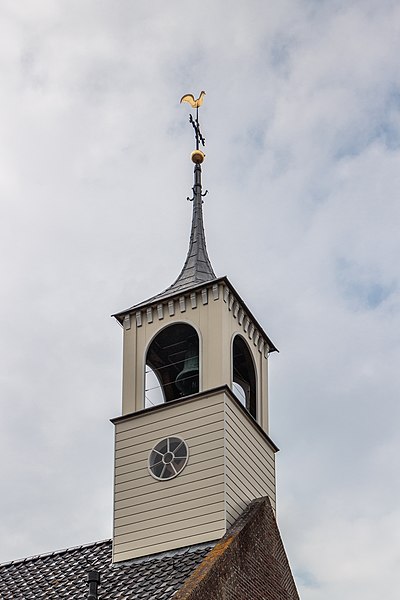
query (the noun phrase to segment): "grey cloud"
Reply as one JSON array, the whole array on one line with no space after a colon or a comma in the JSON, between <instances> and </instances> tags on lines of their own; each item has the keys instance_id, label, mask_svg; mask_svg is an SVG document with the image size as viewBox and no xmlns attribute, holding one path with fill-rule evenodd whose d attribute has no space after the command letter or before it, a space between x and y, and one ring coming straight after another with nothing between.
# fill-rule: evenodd
<instances>
[{"instance_id":1,"label":"grey cloud","mask_svg":"<svg viewBox=\"0 0 400 600\"><path fill-rule=\"evenodd\" d=\"M279 446L278 517L302 596L316 600L342 597L372 599L382 595L394 599L398 539L398 498L399 282L399 191L398 104L392 99L399 73L398 6L391 2L320 3L284 1L278 6L253 0L247 3L203 2L194 9L186 3L31 2L28 7L6 2L1 8L0 187L3 213L0 226L1 436L2 475L0 556L2 561L111 536L112 464L112 425L107 420L120 412L121 331L108 315L165 288L179 272L186 252L191 206L185 201L192 185L191 132L178 98L185 92L207 90L202 119L207 141L204 177L209 193L204 204L209 255L218 274L228 274L282 352L270 360L271 434Z\"/></svg>"}]
</instances>

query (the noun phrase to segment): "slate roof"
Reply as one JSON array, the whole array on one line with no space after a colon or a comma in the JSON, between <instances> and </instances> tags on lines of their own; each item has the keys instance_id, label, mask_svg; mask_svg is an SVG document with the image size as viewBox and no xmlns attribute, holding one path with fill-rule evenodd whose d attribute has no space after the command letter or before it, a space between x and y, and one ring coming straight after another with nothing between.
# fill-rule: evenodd
<instances>
[{"instance_id":1,"label":"slate roof","mask_svg":"<svg viewBox=\"0 0 400 600\"><path fill-rule=\"evenodd\" d=\"M191 230L188 253L182 270L175 282L165 291L171 293L172 288L186 289L195 285L213 280L216 276L212 267L207 251L204 231L202 206L203 202L202 197L201 170L200 165L196 165L194 171L193 202L193 212Z\"/></svg>"},{"instance_id":2,"label":"slate roof","mask_svg":"<svg viewBox=\"0 0 400 600\"><path fill-rule=\"evenodd\" d=\"M111 563L112 540L99 542L11 562L0 565L0 600L84 600L88 594L87 572L94 569L100 572L101 582L99 588L99 599L104 600L167 600L184 582L212 548L212 544L204 544L146 557L114 566Z\"/></svg>"},{"instance_id":3,"label":"slate roof","mask_svg":"<svg viewBox=\"0 0 400 600\"><path fill-rule=\"evenodd\" d=\"M183 268L174 283L162 292L144 301L114 315L117 318L126 313L135 309L168 297L175 294L186 291L196 286L217 279L207 252L203 220L203 212L202 207L203 201L201 177L201 167L197 163L194 168L194 175L193 196L192 200L193 204L193 211L191 229L188 252Z\"/></svg>"}]
</instances>

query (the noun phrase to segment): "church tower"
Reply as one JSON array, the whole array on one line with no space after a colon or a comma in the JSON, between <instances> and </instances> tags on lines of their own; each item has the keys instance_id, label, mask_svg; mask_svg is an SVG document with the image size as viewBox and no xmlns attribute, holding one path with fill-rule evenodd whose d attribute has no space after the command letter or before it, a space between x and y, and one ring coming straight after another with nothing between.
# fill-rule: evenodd
<instances>
[{"instance_id":1,"label":"church tower","mask_svg":"<svg viewBox=\"0 0 400 600\"><path fill-rule=\"evenodd\" d=\"M196 149L190 155L194 164L193 211L188 253L181 272L173 284L161 293L113 315L123 327L123 374L122 415L112 420L115 426L115 458L113 552L113 563L219 539L255 498L267 496L275 508L275 454L277 448L268 435L268 357L276 348L226 276L216 277L207 252L203 222L202 167L204 155L200 147L204 142L198 119L198 109L203 99L203 92L197 101L191 96L182 97L196 110L189 120L195 131Z\"/></svg>"}]
</instances>

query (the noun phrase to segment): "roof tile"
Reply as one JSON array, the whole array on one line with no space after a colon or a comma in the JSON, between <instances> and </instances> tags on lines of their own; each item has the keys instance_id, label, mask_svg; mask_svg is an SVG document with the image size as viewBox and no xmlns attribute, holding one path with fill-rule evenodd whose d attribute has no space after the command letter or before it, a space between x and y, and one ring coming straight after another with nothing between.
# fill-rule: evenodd
<instances>
[{"instance_id":1,"label":"roof tile","mask_svg":"<svg viewBox=\"0 0 400 600\"><path fill-rule=\"evenodd\" d=\"M210 544L190 547L137 560L113 565L111 561L112 549L112 540L108 540L48 554L41 555L0 565L0 599L5 600L37 600L44 599L73 600L86 597L88 592L87 574L90 569L100 571L101 581L99 588L99 599L104 600L168 600L183 583L189 575L201 562L211 548Z\"/></svg>"}]
</instances>

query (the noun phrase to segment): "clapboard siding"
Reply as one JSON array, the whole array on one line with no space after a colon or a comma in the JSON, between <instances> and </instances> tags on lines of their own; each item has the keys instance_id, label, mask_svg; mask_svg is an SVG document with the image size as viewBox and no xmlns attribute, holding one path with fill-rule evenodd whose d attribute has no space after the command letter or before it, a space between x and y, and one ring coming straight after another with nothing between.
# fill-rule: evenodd
<instances>
[{"instance_id":1,"label":"clapboard siding","mask_svg":"<svg viewBox=\"0 0 400 600\"><path fill-rule=\"evenodd\" d=\"M226 485L228 490L228 487L236 492L238 497L245 500L247 504L253 499L261 496L254 491L250 490L248 486L244 485L241 480L233 476L232 475L229 469L227 469L226 476Z\"/></svg>"},{"instance_id":2,"label":"clapboard siding","mask_svg":"<svg viewBox=\"0 0 400 600\"><path fill-rule=\"evenodd\" d=\"M219 420L218 422L211 422L203 427L197 427L194 429L189 429L191 443L190 450L193 448L193 450L197 449L199 446L203 446L211 436L215 435L223 438L224 434L224 428L223 413L220 413ZM122 470L128 471L131 465L134 465L137 461L138 454L143 461L143 456L147 461L148 453L148 443L132 445L131 452L122 456L118 455L118 461L116 461L116 466L117 472L124 471ZM156 437L154 443L155 443L162 438Z\"/></svg>"},{"instance_id":3,"label":"clapboard siding","mask_svg":"<svg viewBox=\"0 0 400 600\"><path fill-rule=\"evenodd\" d=\"M227 526L231 525L234 520L235 514L241 514L248 503L255 498L268 495L275 508L275 468L274 451L266 439L253 424L251 419L236 404L230 397L226 396L225 412L226 432L226 464L225 468L226 498L226 512Z\"/></svg>"},{"instance_id":4,"label":"clapboard siding","mask_svg":"<svg viewBox=\"0 0 400 600\"><path fill-rule=\"evenodd\" d=\"M188 509L184 504L175 504L176 512L168 511L160 515L161 511L157 511L157 517L153 518L151 522L144 523L140 518L126 525L116 525L115 532L119 537L120 542L124 542L126 538L127 540L134 538L129 534L140 535L143 539L154 534L155 529L158 534L169 530L176 523L176 519L174 518L173 522L165 526L166 517L171 515L175 516L179 511L179 527L182 528L189 526L189 521L192 525L201 524L205 520L201 518L205 515L209 516L217 513L221 511L220 499L214 497L212 500L210 497L208 503L202 502L201 506L198 502L192 504L192 509Z\"/></svg>"},{"instance_id":5,"label":"clapboard siding","mask_svg":"<svg viewBox=\"0 0 400 600\"><path fill-rule=\"evenodd\" d=\"M117 530L115 533L120 544L127 542L137 541L141 543L147 539L162 536L165 534L175 533L177 528L181 530L194 528L197 526L203 526L206 522L224 520L224 509L219 507L222 505L216 503L210 507L209 511L205 510L204 507L185 511L177 517L177 514L173 515L170 522L166 523L165 520L158 522L156 518L149 521L133 524L128 530L124 527L124 531Z\"/></svg>"},{"instance_id":6,"label":"clapboard siding","mask_svg":"<svg viewBox=\"0 0 400 600\"><path fill-rule=\"evenodd\" d=\"M114 544L113 549L115 561L161 551L190 544L201 535L203 541L220 537L225 531L224 475L224 395L220 394L210 397L204 396L184 404L163 406L156 410L135 415L116 423L115 448ZM168 481L157 481L150 474L147 467L148 456L151 449L159 440L168 436L178 436L184 439L189 449L189 460L183 472L177 477Z\"/></svg>"},{"instance_id":7,"label":"clapboard siding","mask_svg":"<svg viewBox=\"0 0 400 600\"><path fill-rule=\"evenodd\" d=\"M182 523L178 518L164 526L163 531L158 531L149 529L148 532L141 535L139 531L137 536L133 538L129 536L130 539L123 539L119 540L118 537L114 537L114 551L121 552L128 550L134 550L139 553L135 555L141 555L143 546L155 546L154 552L158 552L157 546L160 544L171 543L171 533L174 540L174 544L173 548L180 547L175 544L179 540L181 546L190 545L185 540L195 535L213 533L216 531L224 531L224 527L220 528L223 520L224 510L201 518L195 524L194 519L189 519Z\"/></svg>"},{"instance_id":8,"label":"clapboard siding","mask_svg":"<svg viewBox=\"0 0 400 600\"><path fill-rule=\"evenodd\" d=\"M214 411L212 414L203 416L196 416L189 420L180 421L176 418L172 424L159 425L151 430L147 431L137 430L132 430L133 440L124 440L125 444L129 443L122 448L118 446L119 438L117 437L116 441L117 445L116 450L116 456L119 458L132 455L132 448L141 447L151 439L156 442L166 436L170 435L170 431L175 431L184 430L187 436L197 432L203 427L209 428L214 424L220 422L222 414L222 411Z\"/></svg>"},{"instance_id":9,"label":"clapboard siding","mask_svg":"<svg viewBox=\"0 0 400 600\"><path fill-rule=\"evenodd\" d=\"M178 494L181 487L183 491L189 490L194 486L193 490L198 488L200 484L200 487L207 486L210 479L213 476L217 482L219 474L222 474L219 462L217 466L211 468L209 464L199 465L194 475L193 472L185 473L184 470L180 476L182 485L177 490L174 486L173 491L174 495ZM132 487L136 487L138 491L136 498L139 494L139 490L144 490L140 493L149 494L153 491L161 497L171 497L171 485L172 481L158 482L157 481L155 486L152 481L145 479L142 485L137 484ZM123 500L120 496L114 500L118 502ZM118 493L122 493L125 489L118 489ZM152 488L147 487L152 484ZM183 490L183 484L186 488Z\"/></svg>"},{"instance_id":10,"label":"clapboard siding","mask_svg":"<svg viewBox=\"0 0 400 600\"><path fill-rule=\"evenodd\" d=\"M155 429L159 431L168 431L177 426L181 427L186 425L189 430L193 429L193 425L197 425L198 420L200 427L202 423L209 423L218 421L217 416L222 412L222 407L214 407L216 406L192 411L188 414L184 413L176 416L172 419L168 418L160 422L154 423L152 427L151 424L140 426L140 431L136 428L118 434L116 441L116 449L121 450L130 446L141 442L136 440L137 437L145 437L152 433ZM134 432L135 437L132 437L132 432ZM214 418L210 421L209 416Z\"/></svg>"},{"instance_id":11,"label":"clapboard siding","mask_svg":"<svg viewBox=\"0 0 400 600\"><path fill-rule=\"evenodd\" d=\"M224 464L223 457L220 457L211 464L207 463L202 464L203 469L197 468L197 465L187 465L180 478L180 485L173 485L174 479L167 481L158 481L154 480L146 469L143 479L138 481L127 489L119 490L120 486L116 485L115 498L115 504L118 509L121 507L121 503L132 498L137 498L143 495L150 497L152 493L171 498L181 491L185 491L190 488L191 484L200 483L199 491L202 487L206 487L211 475L215 477L219 474L223 475L223 470Z\"/></svg>"},{"instance_id":12,"label":"clapboard siding","mask_svg":"<svg viewBox=\"0 0 400 600\"><path fill-rule=\"evenodd\" d=\"M171 549L171 531L163 534L155 534L154 536L117 544L115 536L113 547L115 561L125 559L120 555L124 554L127 559L126 553L129 552L129 558L133 558L163 551ZM225 527L220 528L221 518L216 521L211 521L207 520L201 525L194 526L189 524L188 528L181 528L178 520L175 524L173 548L177 548L191 545L195 543L218 539L225 533Z\"/></svg>"},{"instance_id":13,"label":"clapboard siding","mask_svg":"<svg viewBox=\"0 0 400 600\"><path fill-rule=\"evenodd\" d=\"M274 491L274 484L271 472L267 469L265 464L259 463L255 458L253 466L251 463L251 457L242 449L231 443L232 440L226 440L227 448L230 452L231 462L229 466L233 472L237 472L238 476L244 480L249 482L261 491L265 488L265 484L273 494Z\"/></svg>"},{"instance_id":14,"label":"clapboard siding","mask_svg":"<svg viewBox=\"0 0 400 600\"><path fill-rule=\"evenodd\" d=\"M221 439L221 432L224 428L223 420L221 419L222 413L220 410L215 417L216 420L210 421L203 427L197 423L194 433L191 433L191 454L199 452L198 447L203 445L206 443L210 443ZM141 444L133 444L130 446L137 446L134 455L130 455L131 463L140 462L146 454ZM188 426L187 430L192 431Z\"/></svg>"},{"instance_id":15,"label":"clapboard siding","mask_svg":"<svg viewBox=\"0 0 400 600\"><path fill-rule=\"evenodd\" d=\"M227 420L231 423L233 432L240 433L240 439L241 443L250 444L265 462L269 464L273 471L275 468L274 452L266 440L255 427L250 416L240 411L239 407L234 404L232 400L226 405Z\"/></svg>"},{"instance_id":16,"label":"clapboard siding","mask_svg":"<svg viewBox=\"0 0 400 600\"><path fill-rule=\"evenodd\" d=\"M129 510L133 507L144 503L148 503L158 499L163 499L171 501L171 492L170 488L158 489L150 493L145 485L139 491L138 495L114 503L115 505L115 519L129 514ZM207 477L197 479L190 483L186 483L182 487L174 489L174 498L187 491L195 491L199 496L203 491L204 495L211 485L219 486L224 483L224 474L219 467L207 471Z\"/></svg>"},{"instance_id":17,"label":"clapboard siding","mask_svg":"<svg viewBox=\"0 0 400 600\"><path fill-rule=\"evenodd\" d=\"M259 491L252 487L243 483L242 479L232 474L231 470L227 466L226 473L226 485L227 507L231 506L238 510L242 511L246 505L250 503L255 498L266 496L266 495L270 497L273 508L275 508L274 496L268 492L268 490ZM235 501L232 505L228 497L228 496ZM240 502L236 501L240 500Z\"/></svg>"},{"instance_id":18,"label":"clapboard siding","mask_svg":"<svg viewBox=\"0 0 400 600\"><path fill-rule=\"evenodd\" d=\"M237 489L232 488L237 486L231 486L229 481L227 481L226 490L226 500L227 522L228 527L233 524L238 517L243 511L249 503L249 499L237 493Z\"/></svg>"},{"instance_id":19,"label":"clapboard siding","mask_svg":"<svg viewBox=\"0 0 400 600\"><path fill-rule=\"evenodd\" d=\"M155 545L158 543L163 544L171 538L171 533L174 534L174 544L176 539L183 540L187 536L197 535L201 533L207 533L219 528L218 526L221 522L221 513L209 514L206 518L198 519L196 523L193 519L189 519L183 523L178 519L164 526L162 531L158 531L150 529L142 535L139 531L136 538L134 538L118 540L118 538L114 537L114 547L117 552L138 548L139 552L142 545Z\"/></svg>"},{"instance_id":20,"label":"clapboard siding","mask_svg":"<svg viewBox=\"0 0 400 600\"><path fill-rule=\"evenodd\" d=\"M215 466L211 463L216 460L220 460L223 453L223 445L221 442L217 447L209 448L205 444L203 448L203 452L199 452L193 455L190 452L189 457L188 464L198 465L198 470L203 470L204 467L207 467L207 463L210 463L209 466ZM122 490L125 483L133 482L144 477L148 474L147 461L147 455L139 467L136 462L136 468L133 469L125 473L120 474L116 474L115 481L120 485ZM160 487L160 482L153 480L158 487ZM185 474L183 471L182 478Z\"/></svg>"},{"instance_id":21,"label":"clapboard siding","mask_svg":"<svg viewBox=\"0 0 400 600\"><path fill-rule=\"evenodd\" d=\"M156 481L151 477L147 468L145 468L136 479L126 482L118 484L115 494L115 502L132 496L132 491L137 492L142 488L146 488L146 492L161 491L163 484L170 484L166 489L170 488L172 494L176 486L171 485L175 480L165 481ZM202 475L207 476L210 469L215 468L219 468L222 473L224 463L223 456L218 456L205 462L187 464L185 470L182 474L180 484L185 485L193 481L196 481L202 478Z\"/></svg>"},{"instance_id":22,"label":"clapboard siding","mask_svg":"<svg viewBox=\"0 0 400 600\"><path fill-rule=\"evenodd\" d=\"M243 467L243 463L231 453L229 444L227 442L227 454L230 460L226 466L226 472L230 475L231 479L241 481L246 488L251 491L254 497L262 497L268 489L268 495L273 494L273 489L268 480L260 483L254 470L244 470L248 467Z\"/></svg>"},{"instance_id":23,"label":"clapboard siding","mask_svg":"<svg viewBox=\"0 0 400 600\"><path fill-rule=\"evenodd\" d=\"M268 439L226 390L215 394L201 396L176 405L165 405L116 421L115 450L114 542L112 559L116 562L220 538L254 498L268 495L275 507L275 470L274 449ZM188 463L180 475L170 481L157 481L149 474L147 463L150 450L161 439L168 436L179 436L185 440L189 449Z\"/></svg>"},{"instance_id":24,"label":"clapboard siding","mask_svg":"<svg viewBox=\"0 0 400 600\"><path fill-rule=\"evenodd\" d=\"M163 410L158 413L150 413L138 415L141 421L141 426L145 427L147 425L151 426L157 424L164 423L175 417L185 417L193 412L210 407L214 407L215 408L218 403L215 396L208 396L200 399L192 400L188 400L183 403L162 405L162 407L168 406L168 411ZM118 423L118 431L121 435L132 429L136 429L136 428L132 420L136 418L135 412L133 415Z\"/></svg>"},{"instance_id":25,"label":"clapboard siding","mask_svg":"<svg viewBox=\"0 0 400 600\"><path fill-rule=\"evenodd\" d=\"M209 487L206 497L198 497L197 491L179 495L175 498L176 502L172 504L166 504L165 499L160 499L153 501L151 508L156 509L158 517L165 517L166 515L173 514L178 511L183 513L186 509L188 501L193 508L211 505L218 501L221 493L223 493L223 483L218 486ZM136 506L124 517L118 518L115 523L115 529L138 522L142 522L143 516L150 508L149 501L140 505Z\"/></svg>"},{"instance_id":26,"label":"clapboard siding","mask_svg":"<svg viewBox=\"0 0 400 600\"><path fill-rule=\"evenodd\" d=\"M205 443L208 450L223 447L223 423L218 423L218 429L209 433L191 438L190 458L199 462L200 458L204 451ZM121 464L116 471L116 478L121 477L121 481L124 481L123 477L142 468L148 457L148 451L137 451L135 456L125 464Z\"/></svg>"},{"instance_id":27,"label":"clapboard siding","mask_svg":"<svg viewBox=\"0 0 400 600\"><path fill-rule=\"evenodd\" d=\"M236 513L233 510L232 514L227 508L226 513L226 518L227 528L231 527L239 517L240 515Z\"/></svg>"},{"instance_id":28,"label":"clapboard siding","mask_svg":"<svg viewBox=\"0 0 400 600\"><path fill-rule=\"evenodd\" d=\"M128 548L121 549L123 548L113 546L113 559L115 562L129 560L134 558L153 554L159 552L163 552L171 549L170 540L161 543L158 539L156 544L144 545L140 550ZM192 545L217 540L224 534L225 530L215 529L208 527L208 531L204 532L193 531L189 537L187 531L184 532L176 538L176 548L182 547L188 545Z\"/></svg>"}]
</instances>

